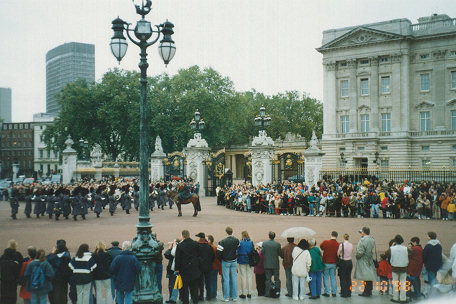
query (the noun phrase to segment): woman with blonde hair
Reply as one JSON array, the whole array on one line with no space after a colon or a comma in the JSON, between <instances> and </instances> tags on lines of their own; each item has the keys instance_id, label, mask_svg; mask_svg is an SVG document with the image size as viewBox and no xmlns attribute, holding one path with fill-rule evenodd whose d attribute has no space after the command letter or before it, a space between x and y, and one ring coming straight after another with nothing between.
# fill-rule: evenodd
<instances>
[{"instance_id":1,"label":"woman with blonde hair","mask_svg":"<svg viewBox=\"0 0 456 304\"><path fill-rule=\"evenodd\" d=\"M31 296L31 303L47 303L48 294L53 288L52 284L52 280L55 274L52 266L47 261L45 252L43 249L39 249L36 253L35 259L27 265L25 271L24 276L27 280L26 287L26 291L30 292ZM44 281L42 284L38 284L39 282L40 273L42 273Z\"/></svg>"},{"instance_id":2,"label":"woman with blonde hair","mask_svg":"<svg viewBox=\"0 0 456 304\"><path fill-rule=\"evenodd\" d=\"M95 287L96 299L96 303L113 304L113 300L111 290L111 277L110 268L112 261L112 257L106 250L106 245L101 241L97 241L96 248L93 257L97 266L94 272ZM103 288L104 290L104 296L103 293Z\"/></svg>"},{"instance_id":3,"label":"woman with blonde hair","mask_svg":"<svg viewBox=\"0 0 456 304\"><path fill-rule=\"evenodd\" d=\"M352 259L353 245L349 241L349 236L346 232L343 236L343 242L340 243L337 253L338 257L341 259L339 269L340 284L341 290L340 292L342 297L346 298L351 296L352 284L351 274L353 267Z\"/></svg>"},{"instance_id":4,"label":"woman with blonde hair","mask_svg":"<svg viewBox=\"0 0 456 304\"><path fill-rule=\"evenodd\" d=\"M239 266L239 270L241 281L240 298L246 298L246 296L251 299L252 289L252 268L249 263L249 254L254 248L254 244L250 239L249 235L247 231L241 231L241 237L240 244L237 250L237 262Z\"/></svg>"}]
</instances>

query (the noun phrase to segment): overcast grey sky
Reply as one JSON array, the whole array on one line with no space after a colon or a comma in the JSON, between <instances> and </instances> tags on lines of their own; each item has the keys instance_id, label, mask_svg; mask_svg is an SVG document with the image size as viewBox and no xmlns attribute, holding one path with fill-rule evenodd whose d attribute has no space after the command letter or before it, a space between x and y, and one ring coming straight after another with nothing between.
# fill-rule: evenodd
<instances>
[{"instance_id":1,"label":"overcast grey sky","mask_svg":"<svg viewBox=\"0 0 456 304\"><path fill-rule=\"evenodd\" d=\"M229 0L153 0L152 12L146 17L154 24L159 24L168 19L175 24L176 55L166 69L159 56L155 45L149 48L149 75L165 72L173 75L180 69L195 65L203 67L210 66L233 80L237 90L255 90L269 94L291 90L304 91L321 100L323 93L321 55L314 49L320 46L323 30L400 18L407 18L416 24L418 17L440 12L456 18L456 4L453 0ZM100 79L107 70L118 65L109 48L109 41L112 36L111 21L118 16L133 24L138 19L131 0L0 0L0 87L12 87L13 111L13 121L31 121L33 113L45 112L45 56L47 51L61 44L74 41L95 44L96 80ZM125 69L138 70L139 49L131 43L120 67Z\"/></svg>"}]
</instances>

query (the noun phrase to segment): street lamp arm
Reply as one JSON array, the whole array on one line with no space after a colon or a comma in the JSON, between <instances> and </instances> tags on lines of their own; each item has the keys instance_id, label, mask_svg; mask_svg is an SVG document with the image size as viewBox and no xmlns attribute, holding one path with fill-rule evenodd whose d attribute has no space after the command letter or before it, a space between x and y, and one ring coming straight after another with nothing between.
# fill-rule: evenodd
<instances>
[{"instance_id":1,"label":"street lamp arm","mask_svg":"<svg viewBox=\"0 0 456 304\"><path fill-rule=\"evenodd\" d=\"M148 47L156 43L159 39L161 35L159 34L161 34L161 30L160 26L156 25L155 26L157 29L157 31L152 30L152 33L157 33L157 37L152 41L146 44L146 47Z\"/></svg>"},{"instance_id":2,"label":"street lamp arm","mask_svg":"<svg viewBox=\"0 0 456 304\"><path fill-rule=\"evenodd\" d=\"M126 31L127 35L130 40L131 41L136 45L141 47L141 43L140 41L136 41L130 34L130 32L134 32L134 29L130 29L129 26L132 24L128 23L127 22Z\"/></svg>"}]
</instances>

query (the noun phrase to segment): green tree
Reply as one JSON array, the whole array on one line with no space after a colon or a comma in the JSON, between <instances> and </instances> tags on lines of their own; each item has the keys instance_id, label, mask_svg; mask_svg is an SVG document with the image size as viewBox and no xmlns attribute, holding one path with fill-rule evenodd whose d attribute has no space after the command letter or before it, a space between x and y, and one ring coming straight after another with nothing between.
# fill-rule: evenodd
<instances>
[{"instance_id":1,"label":"green tree","mask_svg":"<svg viewBox=\"0 0 456 304\"><path fill-rule=\"evenodd\" d=\"M198 109L206 124L203 135L211 148L229 147L233 145L248 143L259 131L254 125L254 118L263 104L266 108L267 113L273 119L267 133L273 138L282 137L288 132L299 134L309 139L313 129L320 135L322 131L322 104L317 100L309 97L304 93L293 91L267 96L254 90L245 92L236 92L232 81L211 68L200 69L197 65L179 70L176 75L171 76L164 74L149 77L147 103L148 109L149 147L154 141L156 136L160 135L165 152L181 151L193 135L189 125L194 116L194 112ZM58 101L62 109L55 121L54 125L48 127L44 133L47 145L57 150L63 150L66 138L69 134L76 143L75 148L79 151L78 139L87 139L91 146L99 143L103 152L113 160L120 156L126 160L137 160L139 156L139 73L116 69L106 73L99 83L88 84L83 80L68 84L58 96Z\"/></svg>"}]
</instances>

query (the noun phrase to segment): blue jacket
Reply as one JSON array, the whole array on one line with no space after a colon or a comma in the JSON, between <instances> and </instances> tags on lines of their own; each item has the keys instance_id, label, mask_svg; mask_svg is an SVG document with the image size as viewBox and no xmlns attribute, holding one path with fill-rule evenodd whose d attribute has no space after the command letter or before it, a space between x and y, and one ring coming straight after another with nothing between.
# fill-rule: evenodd
<instances>
[{"instance_id":1,"label":"blue jacket","mask_svg":"<svg viewBox=\"0 0 456 304\"><path fill-rule=\"evenodd\" d=\"M249 260L248 255L254 248L253 242L248 238L247 238L240 241L240 245L237 250L237 260L238 264L249 264Z\"/></svg>"},{"instance_id":2,"label":"blue jacket","mask_svg":"<svg viewBox=\"0 0 456 304\"><path fill-rule=\"evenodd\" d=\"M442 265L442 248L439 241L437 240L430 240L427 244L423 250L423 262L425 266L428 271L437 272L440 268Z\"/></svg>"},{"instance_id":3,"label":"blue jacket","mask_svg":"<svg viewBox=\"0 0 456 304\"><path fill-rule=\"evenodd\" d=\"M124 292L128 292L133 291L137 273L138 275L141 270L141 266L138 260L134 254L130 251L122 251L121 255L116 256L111 264L110 269L114 276L115 289Z\"/></svg>"},{"instance_id":4,"label":"blue jacket","mask_svg":"<svg viewBox=\"0 0 456 304\"><path fill-rule=\"evenodd\" d=\"M53 269L51 265L46 261L41 262L38 260L33 260L33 261L29 263L26 267L24 274L24 275L27 279L26 287L26 291L30 291L31 275L35 267L40 267L42 268L45 279L44 286L37 292L40 294L46 294L53 290L52 279L53 279L55 274Z\"/></svg>"}]
</instances>

